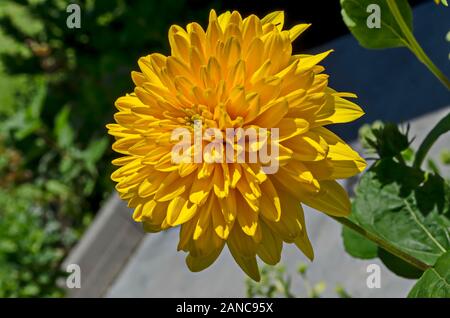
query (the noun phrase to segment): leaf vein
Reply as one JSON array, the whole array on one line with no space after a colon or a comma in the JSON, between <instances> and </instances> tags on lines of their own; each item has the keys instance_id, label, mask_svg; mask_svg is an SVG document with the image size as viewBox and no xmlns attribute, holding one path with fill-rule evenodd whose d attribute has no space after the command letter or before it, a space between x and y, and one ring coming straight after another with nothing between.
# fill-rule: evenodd
<instances>
[{"instance_id":1,"label":"leaf vein","mask_svg":"<svg viewBox=\"0 0 450 318\"><path fill-rule=\"evenodd\" d=\"M435 238L428 230L425 225L421 223L416 214L409 204L407 200L402 200L404 201L407 208L413 218L413 219L419 226L427 235L440 250L444 253L447 251L445 249Z\"/></svg>"}]
</instances>

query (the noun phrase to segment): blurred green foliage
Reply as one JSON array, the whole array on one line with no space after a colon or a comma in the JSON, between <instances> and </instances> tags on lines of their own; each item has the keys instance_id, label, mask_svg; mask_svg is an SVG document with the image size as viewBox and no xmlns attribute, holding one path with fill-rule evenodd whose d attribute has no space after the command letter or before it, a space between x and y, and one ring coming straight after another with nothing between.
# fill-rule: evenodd
<instances>
[{"instance_id":1,"label":"blurred green foliage","mask_svg":"<svg viewBox=\"0 0 450 318\"><path fill-rule=\"evenodd\" d=\"M294 298L299 298L303 297L310 298L320 298L326 290L327 286L323 280L313 284L308 277L308 267L305 263L300 263L297 269L297 273L300 277L304 292L300 295L295 295L292 289L292 276L286 271L286 267L281 264L274 266L270 266L266 265L262 267L261 274L261 282L256 282L251 279L246 279L246 295L250 298L260 297L271 298L277 297ZM337 284L334 291L339 298L349 298L351 297L342 286Z\"/></svg>"},{"instance_id":2,"label":"blurred green foliage","mask_svg":"<svg viewBox=\"0 0 450 318\"><path fill-rule=\"evenodd\" d=\"M62 291L55 283L58 278L64 275L59 269L59 265L65 253L66 247L73 243L75 234L70 228L62 229L61 224L45 208L45 204L35 204L35 202L47 202L47 193L31 185L24 184L13 189L0 190L0 200L2 204L0 231L0 297L32 297L36 296L47 297L62 296Z\"/></svg>"},{"instance_id":3,"label":"blurred green foliage","mask_svg":"<svg viewBox=\"0 0 450 318\"><path fill-rule=\"evenodd\" d=\"M93 216L112 189L110 140L106 135L105 124L112 121L115 99L132 90L131 71L137 69L137 58L155 52L168 53L167 32L171 24L184 24L193 20L205 24L210 7L218 8L219 1L174 0L167 1L95 0L70 1L65 0L1 0L0 6L0 297L51 297L64 295L55 282L65 274L58 269L64 257L89 224ZM66 27L67 7L71 3L78 3L81 9L81 29L70 29Z\"/></svg>"}]
</instances>

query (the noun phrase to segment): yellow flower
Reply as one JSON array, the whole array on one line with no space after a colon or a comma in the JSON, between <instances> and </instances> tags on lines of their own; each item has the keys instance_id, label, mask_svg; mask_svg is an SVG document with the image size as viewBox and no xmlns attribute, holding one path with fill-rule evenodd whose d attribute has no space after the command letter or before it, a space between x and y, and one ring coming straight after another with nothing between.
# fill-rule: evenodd
<instances>
[{"instance_id":1,"label":"yellow flower","mask_svg":"<svg viewBox=\"0 0 450 318\"><path fill-rule=\"evenodd\" d=\"M144 224L145 231L156 232L181 225L178 249L189 253L185 261L192 272L203 270L214 262L226 244L237 263L254 280L260 279L256 256L269 265L279 263L283 242L294 243L308 258L313 259L313 250L307 235L302 203L333 216L347 216L350 212L350 203L346 192L335 180L356 175L366 167L365 161L341 139L323 126L353 121L363 115L361 108L345 98L357 97L350 93L339 93L328 87L328 75L322 73L324 68L318 65L331 51L314 55L292 54L292 42L310 25L300 24L283 31L284 12L272 12L260 20L255 14L243 19L238 12L226 12L218 17L212 9L206 31L197 23L189 23L185 29L175 25L168 30L171 53L168 57L156 53L140 58L138 62L141 72L132 72L132 78L136 86L133 93L119 98L115 104L119 111L114 116L116 123L108 125L109 133L115 137L114 150L123 155L112 162L119 167L112 175L121 198L134 210L133 219ZM175 142L171 136L176 128L184 128L194 131L195 120L201 120L204 129L213 127L223 131L227 128L278 128L278 140L270 142L279 146L278 160L279 168L275 174L265 173L262 162L234 162L228 163L189 162L173 163L172 152ZM260 147L256 143L248 147Z\"/></svg>"}]
</instances>

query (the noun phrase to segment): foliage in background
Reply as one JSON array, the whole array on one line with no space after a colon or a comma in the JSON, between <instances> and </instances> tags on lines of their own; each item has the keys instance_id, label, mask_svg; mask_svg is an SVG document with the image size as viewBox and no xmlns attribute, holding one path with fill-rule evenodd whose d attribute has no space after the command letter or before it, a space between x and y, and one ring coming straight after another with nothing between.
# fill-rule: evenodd
<instances>
[{"instance_id":1,"label":"foliage in background","mask_svg":"<svg viewBox=\"0 0 450 318\"><path fill-rule=\"evenodd\" d=\"M56 286L55 281L64 274L59 270L59 265L65 253L67 247L73 243L75 235L70 228L62 229L61 224L53 216L48 214L45 204L35 204L35 202L44 202L48 200L46 192L32 185L25 184L14 188L0 191L0 201L3 207L1 212L0 233L0 297L54 297L62 295L62 290Z\"/></svg>"},{"instance_id":2,"label":"foliage in background","mask_svg":"<svg viewBox=\"0 0 450 318\"><path fill-rule=\"evenodd\" d=\"M261 282L256 282L247 278L246 283L247 297L251 298L260 297L274 298L275 297L298 298L302 297L311 298L320 298L326 290L327 287L325 282L321 281L317 283L311 283L307 276L308 266L305 264L299 264L298 266L297 273L300 277L301 282L305 291L305 295L294 295L292 288L293 281L291 276L286 272L286 268L280 264L276 266L263 266L261 273ZM350 296L341 285L336 285L335 290L338 297L345 298L350 298Z\"/></svg>"},{"instance_id":3,"label":"foliage in background","mask_svg":"<svg viewBox=\"0 0 450 318\"><path fill-rule=\"evenodd\" d=\"M129 91L132 87L129 75L138 57L157 51L167 51L166 31L172 23L180 23L192 19L201 20L207 18L206 9L193 0L147 1L115 0L107 1L84 0L80 1L58 0L1 0L0 6L0 220L0 297L45 297L62 296L62 291L56 285L57 279L65 274L59 270L60 264L72 245L81 235L100 205L112 190L109 140L105 136L104 124L111 121L114 100L124 91ZM69 3L78 3L81 8L81 29L68 29L66 25L67 13L66 8Z\"/></svg>"}]
</instances>

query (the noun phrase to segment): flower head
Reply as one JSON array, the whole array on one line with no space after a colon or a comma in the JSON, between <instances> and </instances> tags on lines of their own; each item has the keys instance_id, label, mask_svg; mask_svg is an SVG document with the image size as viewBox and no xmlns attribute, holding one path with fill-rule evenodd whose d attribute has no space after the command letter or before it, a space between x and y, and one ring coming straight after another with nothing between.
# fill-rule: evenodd
<instances>
[{"instance_id":1,"label":"flower head","mask_svg":"<svg viewBox=\"0 0 450 318\"><path fill-rule=\"evenodd\" d=\"M206 31L198 23L189 23L185 29L175 25L169 29L170 56L153 53L138 60L141 72L132 72L132 78L136 86L133 93L119 98L115 104L119 111L114 116L116 123L108 125L109 133L117 139L112 148L123 156L112 162L120 167L111 175L121 198L128 201L129 206L134 209L133 219L142 223L147 231L154 232L180 226L180 237L178 249L188 253L186 261L191 271L200 271L213 263L226 245L241 268L253 279L260 280L256 256L269 265L279 263L283 242L294 243L308 258L313 259L313 250L307 234L302 203L331 215L344 216L350 213L350 204L346 191L334 180L350 177L362 171L366 165L363 159L342 140L324 126L330 124L350 122L360 117L363 113L360 107L346 99L356 95L348 93L339 93L328 87L328 75L322 73L324 68L318 65L331 51L314 55L292 54L292 42L310 25L300 24L283 31L284 12L273 12L261 19L254 15L244 18L237 12L227 12L218 16L212 9ZM208 148L213 139L201 139L204 160L173 162L173 147L179 141L173 139L173 131L179 128L194 131L199 121L202 132L212 127L225 135L226 128L276 129L277 137L260 139L239 149L246 153L265 144L276 145L277 172L266 174L266 163L259 160L248 162L206 160L224 153L226 148ZM231 143L233 149L240 148L225 136L223 144ZM190 155L196 152L195 147L188 147Z\"/></svg>"}]
</instances>

